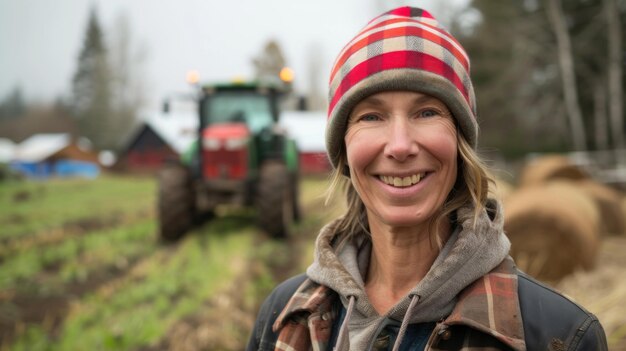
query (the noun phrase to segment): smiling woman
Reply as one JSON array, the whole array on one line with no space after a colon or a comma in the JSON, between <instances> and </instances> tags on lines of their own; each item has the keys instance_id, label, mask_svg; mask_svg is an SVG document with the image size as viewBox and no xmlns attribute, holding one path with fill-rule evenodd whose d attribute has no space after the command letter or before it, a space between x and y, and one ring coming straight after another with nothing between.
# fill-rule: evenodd
<instances>
[{"instance_id":1,"label":"smiling woman","mask_svg":"<svg viewBox=\"0 0 626 351\"><path fill-rule=\"evenodd\" d=\"M606 338L597 318L561 295L543 286L518 270L509 255L510 243L503 231L503 213L499 202L487 197L490 181L485 167L475 151L478 129L473 88L469 73L469 59L462 47L427 11L403 6L373 19L341 52L331 73L329 111L326 139L328 155L334 167L331 194L342 184L347 190L347 213L325 226L318 236L314 261L304 275L297 276L278 286L262 306L247 350L552 350L607 350Z\"/></svg>"}]
</instances>

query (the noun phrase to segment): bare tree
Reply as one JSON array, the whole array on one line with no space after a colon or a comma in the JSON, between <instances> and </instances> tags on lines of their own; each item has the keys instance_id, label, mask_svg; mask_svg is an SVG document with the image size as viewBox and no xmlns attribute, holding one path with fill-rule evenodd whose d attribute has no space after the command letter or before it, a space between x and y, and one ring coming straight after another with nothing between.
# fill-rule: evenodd
<instances>
[{"instance_id":1,"label":"bare tree","mask_svg":"<svg viewBox=\"0 0 626 351\"><path fill-rule=\"evenodd\" d=\"M605 11L607 19L608 31L608 65L607 70L608 82L609 112L611 125L613 146L616 148L624 148L623 105L623 88L622 79L623 75L622 60L622 39L620 14L615 0L604 0Z\"/></svg>"},{"instance_id":2,"label":"bare tree","mask_svg":"<svg viewBox=\"0 0 626 351\"><path fill-rule=\"evenodd\" d=\"M280 81L279 76L281 69L285 67L286 63L282 50L278 42L274 40L270 40L264 45L263 49L258 56L253 59L253 63L256 71L256 78L260 81Z\"/></svg>"},{"instance_id":3,"label":"bare tree","mask_svg":"<svg viewBox=\"0 0 626 351\"><path fill-rule=\"evenodd\" d=\"M112 70L112 104L113 114L111 115L109 127L113 145L119 147L133 129L136 122L138 113L145 104L144 68L147 56L145 47L136 41L131 32L130 21L127 15L121 14L116 19L113 28L109 48L110 63Z\"/></svg>"},{"instance_id":4,"label":"bare tree","mask_svg":"<svg viewBox=\"0 0 626 351\"><path fill-rule=\"evenodd\" d=\"M573 144L574 148L578 150L586 150L586 140L581 109L578 99L578 92L575 74L571 43L563 11L560 0L547 0L547 14L557 40L558 59L560 68L562 85L567 113L570 125Z\"/></svg>"},{"instance_id":5,"label":"bare tree","mask_svg":"<svg viewBox=\"0 0 626 351\"><path fill-rule=\"evenodd\" d=\"M326 110L326 99L323 93L324 89L322 87L326 78L321 66L322 62L322 50L320 45L314 42L308 49L308 54L307 56L309 85L308 86L308 101L309 109L314 110Z\"/></svg>"},{"instance_id":6,"label":"bare tree","mask_svg":"<svg viewBox=\"0 0 626 351\"><path fill-rule=\"evenodd\" d=\"M607 110L606 106L607 99L606 95L605 80L602 78L595 80L593 92L594 108L594 125L595 145L598 150L605 150L609 147L607 128Z\"/></svg>"}]
</instances>

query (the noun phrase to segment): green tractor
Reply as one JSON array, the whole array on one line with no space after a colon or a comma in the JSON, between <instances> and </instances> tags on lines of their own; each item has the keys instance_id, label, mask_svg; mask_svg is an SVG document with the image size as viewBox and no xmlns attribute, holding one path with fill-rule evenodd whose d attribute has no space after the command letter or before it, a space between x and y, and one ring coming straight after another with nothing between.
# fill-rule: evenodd
<instances>
[{"instance_id":1,"label":"green tractor","mask_svg":"<svg viewBox=\"0 0 626 351\"><path fill-rule=\"evenodd\" d=\"M291 223L301 217L298 201L298 150L296 144L278 124L280 99L286 92L278 86L269 86L253 83L207 85L201 88L198 99L199 123L198 138L180 160L167 165L159 172L158 213L160 237L165 241L177 241L191 228L213 217L217 205L232 204L257 208L259 227L274 238L282 238L287 236Z\"/></svg>"}]
</instances>

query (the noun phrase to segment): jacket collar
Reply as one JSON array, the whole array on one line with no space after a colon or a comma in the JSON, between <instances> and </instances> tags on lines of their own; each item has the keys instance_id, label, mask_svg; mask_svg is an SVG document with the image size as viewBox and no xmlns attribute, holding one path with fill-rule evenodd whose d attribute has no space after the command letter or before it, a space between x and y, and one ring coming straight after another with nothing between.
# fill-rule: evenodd
<instances>
[{"instance_id":1,"label":"jacket collar","mask_svg":"<svg viewBox=\"0 0 626 351\"><path fill-rule=\"evenodd\" d=\"M516 269L512 259L508 257L494 269L468 286L459 294L457 302L452 312L442 323L448 325L464 325L492 336L515 350L525 350L524 331L518 295L518 281ZM307 279L296 291L279 316L273 326L273 330L282 332L287 322L305 314L310 315L314 314L318 316L325 313L334 318L332 311L332 301L338 295L329 288ZM319 331L309 330L312 335L319 335ZM309 324L309 328L315 328L316 324ZM317 342L327 342L328 338ZM302 327L306 327L306 323L302 323Z\"/></svg>"},{"instance_id":2,"label":"jacket collar","mask_svg":"<svg viewBox=\"0 0 626 351\"><path fill-rule=\"evenodd\" d=\"M494 337L515 350L526 350L523 325L518 293L518 275L513 261L510 256L489 273L477 280L462 291L452 313L443 322L448 325L466 325Z\"/></svg>"},{"instance_id":3,"label":"jacket collar","mask_svg":"<svg viewBox=\"0 0 626 351\"><path fill-rule=\"evenodd\" d=\"M332 302L337 295L334 291L327 287L314 282L310 279L306 279L295 292L278 317L273 325L273 329L275 332L281 329L294 315L320 313L322 314L330 311L332 307Z\"/></svg>"}]
</instances>

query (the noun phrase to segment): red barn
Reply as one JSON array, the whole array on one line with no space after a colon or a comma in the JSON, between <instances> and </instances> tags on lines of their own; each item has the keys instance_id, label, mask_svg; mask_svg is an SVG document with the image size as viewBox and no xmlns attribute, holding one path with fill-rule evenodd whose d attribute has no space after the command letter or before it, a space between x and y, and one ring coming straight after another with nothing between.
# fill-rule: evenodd
<instances>
[{"instance_id":1,"label":"red barn","mask_svg":"<svg viewBox=\"0 0 626 351\"><path fill-rule=\"evenodd\" d=\"M280 124L288 130L290 136L296 140L300 151L300 170L302 174L325 174L329 172L331 167L326 154L325 139L326 113L318 111L284 111L281 115L281 120Z\"/></svg>"},{"instance_id":2,"label":"red barn","mask_svg":"<svg viewBox=\"0 0 626 351\"><path fill-rule=\"evenodd\" d=\"M167 160L176 159L190 146L197 136L197 117L192 114L169 114L155 114L151 117L145 118L143 123L137 128L121 153L116 168L122 170L139 173L153 173L162 167Z\"/></svg>"}]
</instances>

